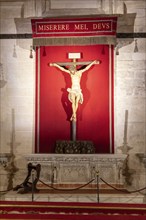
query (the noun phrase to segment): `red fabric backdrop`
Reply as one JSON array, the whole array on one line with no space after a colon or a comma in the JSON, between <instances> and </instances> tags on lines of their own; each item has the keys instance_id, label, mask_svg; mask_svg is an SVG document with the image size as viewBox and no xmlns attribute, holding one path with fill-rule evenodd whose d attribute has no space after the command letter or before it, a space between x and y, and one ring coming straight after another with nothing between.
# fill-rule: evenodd
<instances>
[{"instance_id":1,"label":"red fabric backdrop","mask_svg":"<svg viewBox=\"0 0 146 220\"><path fill-rule=\"evenodd\" d=\"M111 153L110 147L113 150L113 141L114 137L113 126L113 110L110 118L110 110L113 109L113 70L110 76L109 60L113 60L113 48L111 48L111 55L109 54L109 45L91 45L87 46L54 46L40 47L40 52L37 51L36 66L37 64L36 79L36 153L54 153L56 140L70 140L71 136L70 130L71 104L68 99L68 95L67 88L71 86L71 83L69 74L63 72L54 67L50 67L47 63L54 62L70 62L68 55L69 52L81 52L81 58L77 61L85 61L100 60L102 64L92 66L89 70L83 73L81 81L81 86L84 98L83 104L80 104L78 109L77 132L77 140L88 140L93 141L96 149L96 153ZM112 87L111 92L109 84L110 80L112 83ZM40 68L37 67L40 59ZM113 65L111 61L111 70ZM110 136L110 128L112 128Z\"/></svg>"}]
</instances>

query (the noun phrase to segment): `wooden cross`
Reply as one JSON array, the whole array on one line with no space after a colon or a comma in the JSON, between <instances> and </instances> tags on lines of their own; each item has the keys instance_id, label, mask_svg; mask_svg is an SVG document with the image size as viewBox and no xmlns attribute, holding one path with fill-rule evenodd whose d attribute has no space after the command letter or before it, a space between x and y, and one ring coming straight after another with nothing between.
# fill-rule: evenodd
<instances>
[{"instance_id":1,"label":"wooden cross","mask_svg":"<svg viewBox=\"0 0 146 220\"><path fill-rule=\"evenodd\" d=\"M63 66L73 66L77 67L79 65L87 65L91 63L92 61L78 62L77 63L77 59L80 59L81 57L81 53L68 53L68 58L73 60L71 61L73 62L57 62L58 65ZM99 62L100 64L100 61Z\"/></svg>"}]
</instances>

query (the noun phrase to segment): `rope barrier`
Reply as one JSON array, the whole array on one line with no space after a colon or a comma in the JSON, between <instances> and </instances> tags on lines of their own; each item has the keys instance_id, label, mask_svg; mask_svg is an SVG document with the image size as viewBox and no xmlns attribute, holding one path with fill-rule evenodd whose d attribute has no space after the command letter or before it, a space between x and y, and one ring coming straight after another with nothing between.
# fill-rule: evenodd
<instances>
[{"instance_id":1,"label":"rope barrier","mask_svg":"<svg viewBox=\"0 0 146 220\"><path fill-rule=\"evenodd\" d=\"M91 183L95 180L95 178L91 180L85 184L80 186L76 188L70 189L62 189L56 188L50 185L45 183L41 180L39 178L39 182L40 182L46 186L55 190L62 191L70 191L77 190L83 188ZM119 189L106 182L104 179L101 178L99 179L103 182L108 186L112 188L117 191L125 193L133 193L140 192L146 189L146 187L141 188L141 189L130 191L125 190L121 189ZM14 189L15 187L7 190L1 191L0 192L1 193L6 193Z\"/></svg>"},{"instance_id":2,"label":"rope barrier","mask_svg":"<svg viewBox=\"0 0 146 220\"><path fill-rule=\"evenodd\" d=\"M15 187L10 188L12 189L8 189L6 190L0 191L0 193L5 193L15 189ZM19 184L22 185L24 183Z\"/></svg>"},{"instance_id":3,"label":"rope barrier","mask_svg":"<svg viewBox=\"0 0 146 220\"><path fill-rule=\"evenodd\" d=\"M118 191L129 193L134 193L142 191L146 189L146 187L136 190L132 191L122 190L123 189L118 189L115 187L111 185L101 178L100 178L105 184Z\"/></svg>"},{"instance_id":4,"label":"rope barrier","mask_svg":"<svg viewBox=\"0 0 146 220\"><path fill-rule=\"evenodd\" d=\"M4 193L8 192L12 190L14 190L15 187L13 187L7 190L1 191L0 192L0 193ZM24 183L19 184L22 185Z\"/></svg>"},{"instance_id":5,"label":"rope barrier","mask_svg":"<svg viewBox=\"0 0 146 220\"><path fill-rule=\"evenodd\" d=\"M83 185L79 187L72 189L62 189L56 188L45 183L39 179L40 182L49 187L55 190L62 191L68 191L77 190L82 188L88 185L96 179L94 179L90 180L90 181Z\"/></svg>"},{"instance_id":6,"label":"rope barrier","mask_svg":"<svg viewBox=\"0 0 146 220\"><path fill-rule=\"evenodd\" d=\"M1 193L5 193L10 191L14 189L12 188L7 190L1 191L0 192Z\"/></svg>"}]
</instances>

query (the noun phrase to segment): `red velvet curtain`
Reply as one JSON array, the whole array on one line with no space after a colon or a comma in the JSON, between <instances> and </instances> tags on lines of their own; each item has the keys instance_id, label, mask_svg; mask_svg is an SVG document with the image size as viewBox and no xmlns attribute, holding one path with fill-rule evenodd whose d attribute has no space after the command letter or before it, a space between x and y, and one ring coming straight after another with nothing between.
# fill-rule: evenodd
<instances>
[{"instance_id":1,"label":"red velvet curtain","mask_svg":"<svg viewBox=\"0 0 146 220\"><path fill-rule=\"evenodd\" d=\"M90 45L86 46L54 46L40 47L36 53L36 130L35 135L36 153L54 153L55 149L55 142L58 140L70 140L71 136L71 128L70 124L71 110L71 104L68 98L67 88L71 87L71 82L69 74L63 72L54 67L47 65L51 62L71 62L68 58L68 53L75 52L81 53L81 58L77 61L85 61L100 60L101 64L92 66L89 70L83 73L81 81L81 86L83 94L84 100L83 104L80 103L77 114L77 140L88 140L93 142L96 149L96 153L113 153L114 132L113 123L113 48L108 45Z\"/></svg>"}]
</instances>

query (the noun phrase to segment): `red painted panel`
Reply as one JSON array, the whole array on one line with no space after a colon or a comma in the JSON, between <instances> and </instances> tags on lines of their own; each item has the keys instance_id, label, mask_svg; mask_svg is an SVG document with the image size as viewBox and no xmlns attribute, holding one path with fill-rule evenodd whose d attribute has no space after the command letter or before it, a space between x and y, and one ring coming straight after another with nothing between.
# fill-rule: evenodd
<instances>
[{"instance_id":1,"label":"red painted panel","mask_svg":"<svg viewBox=\"0 0 146 220\"><path fill-rule=\"evenodd\" d=\"M100 60L101 64L92 66L89 70L83 73L81 81L81 86L84 98L83 104L79 104L77 116L77 140L88 140L93 141L96 148L96 153L110 153L110 123L113 122L113 113L111 119L109 114L110 108L109 101L111 97L113 107L113 88L111 92L112 96L109 98L109 47L108 45L90 45L88 46L49 46L40 48L40 76L36 78L37 91L39 91L36 98L37 101L39 96L39 102L36 102L37 116L38 123L39 125L36 130L36 149L39 149L39 153L54 153L55 145L55 140L70 140L71 135L70 130L71 104L68 98L67 88L71 86L71 82L69 74L63 72L54 67L50 67L47 63L54 62L69 62L68 55L69 52L81 52L81 59L77 61L85 61ZM112 126L112 134L111 138L113 143L113 128ZM113 82L113 75L111 75L112 80ZM37 75L39 75L39 71L37 71Z\"/></svg>"}]
</instances>

